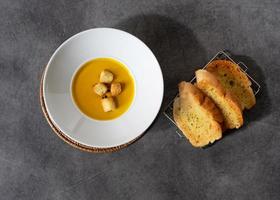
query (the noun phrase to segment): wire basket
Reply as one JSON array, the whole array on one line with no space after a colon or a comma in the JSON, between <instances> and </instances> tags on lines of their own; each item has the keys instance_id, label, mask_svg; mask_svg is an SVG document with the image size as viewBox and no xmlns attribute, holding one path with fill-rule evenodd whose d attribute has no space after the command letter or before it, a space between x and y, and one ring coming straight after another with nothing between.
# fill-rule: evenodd
<instances>
[{"instance_id":1,"label":"wire basket","mask_svg":"<svg viewBox=\"0 0 280 200\"><path fill-rule=\"evenodd\" d=\"M247 75L250 80L251 80L252 84L251 86L255 95L259 92L261 87L259 83L252 78L248 73L248 67L242 62L236 62L230 57L229 53L227 53L224 51L219 51L203 68L203 69L207 67L208 64L215 60L228 60L238 65L243 72ZM170 103L169 103L164 111L164 115L176 126L176 132L179 136L180 137L184 137L182 133L175 123L173 116L173 103L176 97L178 97L179 94L178 93ZM197 78L193 77L190 82L192 83L196 81L194 80Z\"/></svg>"}]
</instances>

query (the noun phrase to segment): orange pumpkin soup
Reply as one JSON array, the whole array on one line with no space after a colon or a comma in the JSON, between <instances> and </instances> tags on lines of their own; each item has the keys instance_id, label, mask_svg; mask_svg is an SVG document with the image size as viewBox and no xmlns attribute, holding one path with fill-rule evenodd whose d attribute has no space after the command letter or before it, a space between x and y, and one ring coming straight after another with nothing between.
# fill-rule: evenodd
<instances>
[{"instance_id":1,"label":"orange pumpkin soup","mask_svg":"<svg viewBox=\"0 0 280 200\"><path fill-rule=\"evenodd\" d=\"M132 75L125 65L118 61L114 59L110 58L98 58L90 61L84 64L76 73L73 79L72 84L72 96L77 106L83 113L92 118L98 120L109 120L114 119L120 116L127 111L131 104L134 98L135 92L135 83ZM119 95L114 97L114 100L116 104L116 109L109 112L104 112L101 102L102 98L105 98L98 95L94 92L93 87L100 82L100 75L103 70L108 70L114 74L114 78L112 83L120 83L122 87L122 91Z\"/></svg>"}]
</instances>

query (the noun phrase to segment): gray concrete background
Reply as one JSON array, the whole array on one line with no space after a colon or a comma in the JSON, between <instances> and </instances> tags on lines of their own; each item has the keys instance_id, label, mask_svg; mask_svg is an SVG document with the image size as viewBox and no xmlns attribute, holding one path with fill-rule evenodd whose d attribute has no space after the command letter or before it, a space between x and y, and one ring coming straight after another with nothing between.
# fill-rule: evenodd
<instances>
[{"instance_id":1,"label":"gray concrete background","mask_svg":"<svg viewBox=\"0 0 280 200\"><path fill-rule=\"evenodd\" d=\"M124 0L120 1L60 0L0 0L0 7L0 169L0 199L107 199L132 199L136 200L151 199L255 199L280 199L280 106L280 84L279 80L280 72L280 4L278 0L219 1L206 0L170 1L166 0L154 1L145 0L141 1ZM39 104L39 82L42 71L50 56L63 41L80 31L95 27L113 27L122 29L135 35L141 39L153 50L161 65L164 74L165 88L164 107L176 92L176 85L181 80L189 80L193 77L194 69L204 65L218 50L228 49L240 60L247 64L251 73L262 84L262 90L257 97L257 106L245 114L246 122L244 127L228 135L221 141L206 149L195 149L187 142L176 135L174 128L161 112L153 125L141 139L127 148L112 154L92 154L79 151L64 143L53 133L43 116Z\"/></svg>"}]
</instances>

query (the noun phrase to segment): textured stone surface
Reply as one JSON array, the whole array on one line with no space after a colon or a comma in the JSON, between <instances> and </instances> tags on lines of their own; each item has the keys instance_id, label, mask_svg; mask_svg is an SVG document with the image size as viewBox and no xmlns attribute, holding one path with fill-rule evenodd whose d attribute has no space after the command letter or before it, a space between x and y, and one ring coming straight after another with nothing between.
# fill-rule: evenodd
<instances>
[{"instance_id":1,"label":"textured stone surface","mask_svg":"<svg viewBox=\"0 0 280 200\"><path fill-rule=\"evenodd\" d=\"M124 0L120 1L62 0L0 0L0 126L0 199L81 199L132 199L136 200L151 199L214 199L280 199L280 104L280 58L280 2L271 0L226 1L222 0L215 1L207 0L170 1L166 0L152 1L147 0L139 1ZM165 88L164 107L176 92L177 83L181 80L189 80L193 77L194 69L204 65L218 50L227 49L248 65L250 71L262 85L262 89L257 98L258 103L252 111L246 113L246 125L241 129L230 134L214 145L205 149L196 149L183 139L178 138L173 127L161 112L146 134L138 141L127 148L112 154L92 154L79 151L64 143L53 133L43 116L39 104L39 81L44 66L55 49L67 38L80 31L96 27L114 27L128 31L143 40L153 51L159 60L164 74Z\"/></svg>"}]
</instances>

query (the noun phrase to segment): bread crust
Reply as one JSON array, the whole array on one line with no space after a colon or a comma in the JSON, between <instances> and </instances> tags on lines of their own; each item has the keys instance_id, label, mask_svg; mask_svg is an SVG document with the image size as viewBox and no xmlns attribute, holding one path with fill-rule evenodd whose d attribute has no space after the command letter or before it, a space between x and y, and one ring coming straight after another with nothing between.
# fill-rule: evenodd
<instances>
[{"instance_id":1,"label":"bread crust","mask_svg":"<svg viewBox=\"0 0 280 200\"><path fill-rule=\"evenodd\" d=\"M195 86L189 83L183 81L179 85L179 91L180 97L176 98L173 105L173 113L174 119L177 125L187 138L194 147L202 147L214 142L222 137L222 129L221 125L223 122L223 117L219 109L215 105L212 100L207 97ZM192 123L188 118L187 113L194 112L193 108L194 108L203 114L203 119L206 120L204 124L210 124L211 127L204 133L202 135L200 131L191 127L190 123ZM192 113L197 117L202 117L197 113Z\"/></svg>"},{"instance_id":2,"label":"bread crust","mask_svg":"<svg viewBox=\"0 0 280 200\"><path fill-rule=\"evenodd\" d=\"M241 106L232 93L224 88L221 84L219 80L211 73L205 70L197 70L196 72L196 76L197 86L216 103L217 107L219 107L224 116L225 122L225 127L230 129L234 128L238 128L243 125L243 119ZM215 91L215 97L211 95L209 90L211 90ZM223 107L222 105L218 103L218 99L222 100L223 103ZM225 114L230 112L230 118L229 116Z\"/></svg>"},{"instance_id":3,"label":"bread crust","mask_svg":"<svg viewBox=\"0 0 280 200\"><path fill-rule=\"evenodd\" d=\"M193 101L197 103L207 112L214 118L214 120L220 123L222 123L224 118L223 117L222 113L220 111L216 106L212 100L208 97L204 95L204 94L199 88L192 84L188 82L182 81L179 85L179 93L181 98L186 99L184 98L189 98L193 100Z\"/></svg>"},{"instance_id":4,"label":"bread crust","mask_svg":"<svg viewBox=\"0 0 280 200\"><path fill-rule=\"evenodd\" d=\"M213 61L207 65L206 70L212 73L220 80L221 84L229 90L230 90L232 94L236 97L243 110L244 108L249 109L253 107L256 103L256 99L253 91L251 87L251 82L247 76L240 68L238 65L230 61L226 60L215 60ZM230 86L231 81L236 84Z\"/></svg>"}]
</instances>

